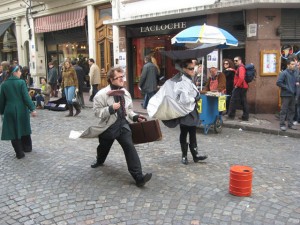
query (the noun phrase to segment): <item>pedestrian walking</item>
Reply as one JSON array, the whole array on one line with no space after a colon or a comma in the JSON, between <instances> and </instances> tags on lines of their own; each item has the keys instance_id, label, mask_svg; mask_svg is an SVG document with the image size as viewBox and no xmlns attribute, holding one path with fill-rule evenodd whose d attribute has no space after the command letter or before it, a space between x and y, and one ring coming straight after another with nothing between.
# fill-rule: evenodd
<instances>
[{"instance_id":1,"label":"pedestrian walking","mask_svg":"<svg viewBox=\"0 0 300 225\"><path fill-rule=\"evenodd\" d=\"M98 85L100 84L101 80L100 73L100 69L96 63L95 63L94 59L90 58L89 61L90 70L89 71L90 84L92 87L92 93L89 99L89 101L91 101L92 102L94 97L98 91Z\"/></svg>"},{"instance_id":2,"label":"pedestrian walking","mask_svg":"<svg viewBox=\"0 0 300 225\"><path fill-rule=\"evenodd\" d=\"M71 101L73 100L75 96L75 92L78 92L78 82L77 75L75 70L71 65L70 61L66 60L64 63L62 74L61 91L61 92L64 91L66 99L68 106L69 113L65 116L68 117L73 116L73 107L73 105L76 111L76 114L75 112L74 116L76 116L81 112L80 107L80 105L76 102Z\"/></svg>"},{"instance_id":3,"label":"pedestrian walking","mask_svg":"<svg viewBox=\"0 0 300 225\"><path fill-rule=\"evenodd\" d=\"M83 109L85 107L84 103L83 90L85 75L83 68L78 65L77 61L73 60L72 61L71 63L76 72L78 81L78 89L77 96L78 102Z\"/></svg>"},{"instance_id":4,"label":"pedestrian walking","mask_svg":"<svg viewBox=\"0 0 300 225\"><path fill-rule=\"evenodd\" d=\"M198 90L193 81L193 78L195 74L194 67L194 62L190 59L179 62L179 68L180 72L170 79L177 84L174 87L174 91L177 97L177 103L184 106L194 104L194 109L188 114L182 117L181 117L167 121L163 121L165 125L172 128L180 124L180 132L179 141L181 146L182 156L181 164L187 165L188 163L187 153L189 148L193 158L193 162L197 162L201 160L204 160L208 157L205 155L200 155L198 152L198 148L196 134L196 128L200 121L196 103L200 98L200 94ZM189 133L189 144L187 141L187 136Z\"/></svg>"},{"instance_id":5,"label":"pedestrian walking","mask_svg":"<svg viewBox=\"0 0 300 225\"><path fill-rule=\"evenodd\" d=\"M48 82L51 87L51 97L58 97L57 89L58 77L58 69L54 66L53 62L49 62L48 65L49 68L48 73Z\"/></svg>"},{"instance_id":6,"label":"pedestrian walking","mask_svg":"<svg viewBox=\"0 0 300 225\"><path fill-rule=\"evenodd\" d=\"M91 166L93 169L103 165L108 155L114 141L117 140L122 147L124 152L129 172L135 181L138 187L141 187L152 178L152 173L147 173L143 176L140 159L132 141L132 133L129 126L129 120L133 120L135 122L140 122L145 120L145 117L137 114L133 111L132 99L130 94L124 87L124 70L120 67L116 67L109 70L107 77L107 81L109 85L99 91L94 98L93 108L96 117L101 119L98 126L88 128L81 136L81 138L94 137L98 137L99 143L97 150L97 157L95 162Z\"/></svg>"},{"instance_id":7,"label":"pedestrian walking","mask_svg":"<svg viewBox=\"0 0 300 225\"><path fill-rule=\"evenodd\" d=\"M30 121L30 111L32 116L36 116L35 106L32 101L28 93L26 82L24 80L20 79L21 73L20 67L18 65L14 65L9 67L9 77L1 84L0 99L0 114L4 115L3 120L1 140L11 140L12 145L18 159L24 158L25 156L24 152L31 152L32 150L31 130Z\"/></svg>"},{"instance_id":8,"label":"pedestrian walking","mask_svg":"<svg viewBox=\"0 0 300 225\"><path fill-rule=\"evenodd\" d=\"M144 64L141 75L139 85L141 89L144 96L143 108L146 109L149 101L152 96L156 93L157 89L157 82L159 75L157 67L153 64L151 60L151 56L146 56L144 59L145 64Z\"/></svg>"}]
</instances>

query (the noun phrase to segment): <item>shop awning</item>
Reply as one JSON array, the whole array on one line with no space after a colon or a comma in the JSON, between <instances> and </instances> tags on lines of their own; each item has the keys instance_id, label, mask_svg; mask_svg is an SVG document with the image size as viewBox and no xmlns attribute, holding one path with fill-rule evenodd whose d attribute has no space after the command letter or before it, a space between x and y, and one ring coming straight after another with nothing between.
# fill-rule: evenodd
<instances>
[{"instance_id":1,"label":"shop awning","mask_svg":"<svg viewBox=\"0 0 300 225\"><path fill-rule=\"evenodd\" d=\"M35 30L35 33L42 33L61 30L68 29L76 27L83 26L85 22L86 10L86 8L82 8L84 9L79 9L62 13L58 14L51 15L38 18L37 17L34 21Z\"/></svg>"},{"instance_id":2,"label":"shop awning","mask_svg":"<svg viewBox=\"0 0 300 225\"><path fill-rule=\"evenodd\" d=\"M1 23L0 26L0 36L2 36L5 32L14 22L12 21L7 21L9 22Z\"/></svg>"}]
</instances>

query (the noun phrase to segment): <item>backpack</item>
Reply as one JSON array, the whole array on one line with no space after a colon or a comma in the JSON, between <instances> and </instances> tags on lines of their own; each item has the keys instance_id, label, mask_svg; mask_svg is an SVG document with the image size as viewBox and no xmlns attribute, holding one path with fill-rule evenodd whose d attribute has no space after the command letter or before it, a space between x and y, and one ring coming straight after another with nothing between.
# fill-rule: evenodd
<instances>
[{"instance_id":1,"label":"backpack","mask_svg":"<svg viewBox=\"0 0 300 225\"><path fill-rule=\"evenodd\" d=\"M256 76L256 70L254 65L252 64L246 64L245 67L246 70L245 81L248 83L252 82L255 78Z\"/></svg>"}]
</instances>

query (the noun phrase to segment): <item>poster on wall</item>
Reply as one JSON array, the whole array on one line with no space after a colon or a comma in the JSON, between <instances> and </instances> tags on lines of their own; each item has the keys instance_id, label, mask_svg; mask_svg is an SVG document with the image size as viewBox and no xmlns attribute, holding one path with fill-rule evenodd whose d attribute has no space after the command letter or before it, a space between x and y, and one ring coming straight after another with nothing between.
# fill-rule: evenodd
<instances>
[{"instance_id":1,"label":"poster on wall","mask_svg":"<svg viewBox=\"0 0 300 225\"><path fill-rule=\"evenodd\" d=\"M212 67L214 67L218 68L218 50L214 50L214 51L207 55L207 67L208 69Z\"/></svg>"},{"instance_id":2,"label":"poster on wall","mask_svg":"<svg viewBox=\"0 0 300 225\"><path fill-rule=\"evenodd\" d=\"M126 81L126 65L127 67L126 62L126 52L119 52L119 65L123 68L124 72L124 81Z\"/></svg>"}]
</instances>

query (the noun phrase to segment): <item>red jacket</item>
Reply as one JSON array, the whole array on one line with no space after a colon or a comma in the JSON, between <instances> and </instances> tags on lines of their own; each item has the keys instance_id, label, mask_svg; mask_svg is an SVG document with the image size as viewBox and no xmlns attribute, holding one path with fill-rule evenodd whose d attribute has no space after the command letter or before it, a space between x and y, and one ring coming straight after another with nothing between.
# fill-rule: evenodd
<instances>
[{"instance_id":1,"label":"red jacket","mask_svg":"<svg viewBox=\"0 0 300 225\"><path fill-rule=\"evenodd\" d=\"M245 80L246 70L244 64L240 64L236 71L234 78L234 87L249 89L247 88L249 87L246 81Z\"/></svg>"}]
</instances>

